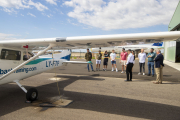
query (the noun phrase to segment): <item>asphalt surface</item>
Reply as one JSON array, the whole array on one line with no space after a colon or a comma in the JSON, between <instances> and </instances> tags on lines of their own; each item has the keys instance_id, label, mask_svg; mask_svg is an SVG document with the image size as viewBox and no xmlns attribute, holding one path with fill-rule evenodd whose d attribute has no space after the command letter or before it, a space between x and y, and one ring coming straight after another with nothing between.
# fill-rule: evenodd
<instances>
[{"instance_id":1,"label":"asphalt surface","mask_svg":"<svg viewBox=\"0 0 180 120\"><path fill-rule=\"evenodd\" d=\"M63 66L47 72L26 79L20 82L24 87L28 89L32 87L36 87L39 92L39 98L36 102L32 103L25 103L25 95L23 91L14 83L9 84L1 85L0 90L0 120L21 120L19 119L28 120L36 119L41 120L57 119L68 120L98 120L102 119L111 120L117 119L128 120L152 119L150 120L180 120L180 98L179 94L180 82L180 72L166 65L164 69L164 79L163 84L153 84L152 81L155 80L155 77L142 76L137 75L138 71L138 62L137 60L133 70L133 82L124 82L125 78L125 74L121 74L120 71L118 73L109 71L111 70L110 64L109 62L108 71L104 71L88 72L86 66L87 65L70 64L72 65ZM54 78L55 74L59 79L58 84L60 89L61 97L65 99L73 100L73 103L72 103L66 107L40 107L38 103L44 103L58 101L59 97L57 87L57 82L49 78ZM118 62L118 69L121 70L120 65ZM147 72L147 65L146 67L146 74Z\"/></svg>"},{"instance_id":2,"label":"asphalt surface","mask_svg":"<svg viewBox=\"0 0 180 120\"><path fill-rule=\"evenodd\" d=\"M87 67L87 65L73 64L68 64L67 66L63 66L59 68L58 68L48 71L48 73L57 73L66 74L83 75L98 76L109 77L122 78L126 79L126 74L121 74L122 68L120 62L119 64L119 60L117 60L117 67L119 71L120 72L111 72L111 64L110 60L108 63L108 67L107 71L102 71L103 67L101 62L100 71L96 72L88 72ZM163 70L163 80L166 81L173 81L175 82L180 81L180 71L177 70L167 65L166 64ZM146 75L144 76L140 76L138 75L139 71L139 64L137 59L136 58L135 64L133 68L133 79L138 79L152 81L152 80L156 80L156 77L147 77L148 71L147 61L146 59L145 67L145 71ZM92 60L94 69L94 71L96 67L95 63L95 60ZM76 60L79 61L81 60ZM82 59L81 61L83 61ZM90 66L89 67L90 69Z\"/></svg>"}]
</instances>

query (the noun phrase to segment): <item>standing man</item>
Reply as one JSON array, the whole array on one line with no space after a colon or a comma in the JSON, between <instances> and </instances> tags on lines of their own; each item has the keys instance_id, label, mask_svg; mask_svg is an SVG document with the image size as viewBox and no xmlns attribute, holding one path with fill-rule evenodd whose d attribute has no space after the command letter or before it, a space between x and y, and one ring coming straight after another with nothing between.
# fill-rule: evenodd
<instances>
[{"instance_id":1,"label":"standing man","mask_svg":"<svg viewBox=\"0 0 180 120\"><path fill-rule=\"evenodd\" d=\"M131 49L129 49L128 52L129 55L128 56L126 66L127 66L126 69L127 79L125 80L126 82L131 81L132 81L132 70L134 59L134 57L131 52ZM129 77L129 73L130 75L130 80Z\"/></svg>"},{"instance_id":2,"label":"standing man","mask_svg":"<svg viewBox=\"0 0 180 120\"><path fill-rule=\"evenodd\" d=\"M124 66L125 68L125 72L126 70L126 63L128 54L125 50L125 48L122 48L122 51L120 55L120 57L121 55L120 62L122 66L122 72L120 73L124 73Z\"/></svg>"},{"instance_id":3,"label":"standing man","mask_svg":"<svg viewBox=\"0 0 180 120\"><path fill-rule=\"evenodd\" d=\"M152 48L151 47L150 53L147 54L148 60L148 76L150 76L151 74L151 69L152 67L152 77L154 77L154 59L156 55L153 51L155 50Z\"/></svg>"},{"instance_id":4,"label":"standing man","mask_svg":"<svg viewBox=\"0 0 180 120\"><path fill-rule=\"evenodd\" d=\"M98 71L99 70L100 72L100 63L101 65L102 55L100 49L98 54L96 54L96 71Z\"/></svg>"},{"instance_id":5,"label":"standing man","mask_svg":"<svg viewBox=\"0 0 180 120\"><path fill-rule=\"evenodd\" d=\"M90 50L88 49L87 48L87 53L85 54L85 58L88 63L90 63L92 64L90 64L91 66L92 71L95 71L93 69L92 62L91 61L92 57L92 53L88 51ZM88 72L90 72L89 68L89 64L87 64Z\"/></svg>"},{"instance_id":6,"label":"standing man","mask_svg":"<svg viewBox=\"0 0 180 120\"><path fill-rule=\"evenodd\" d=\"M141 49L141 53L138 54L139 61L140 73L139 71L138 75L141 75L142 69L143 67L143 75L145 75L145 63L146 57L146 53L144 53L144 49Z\"/></svg>"},{"instance_id":7,"label":"standing man","mask_svg":"<svg viewBox=\"0 0 180 120\"><path fill-rule=\"evenodd\" d=\"M118 70L116 64L116 54L114 50L112 50L112 53L110 55L112 67L112 71L114 71L114 65L116 69L116 72L118 72Z\"/></svg>"},{"instance_id":8,"label":"standing man","mask_svg":"<svg viewBox=\"0 0 180 120\"><path fill-rule=\"evenodd\" d=\"M162 84L163 76L163 71L164 63L163 65L164 56L162 55L160 50L158 50L156 51L157 57L155 59L155 67L157 76L156 80L157 81L152 83L156 84Z\"/></svg>"},{"instance_id":9,"label":"standing man","mask_svg":"<svg viewBox=\"0 0 180 120\"><path fill-rule=\"evenodd\" d=\"M109 57L109 53L108 55L107 51L105 51L104 56L103 69L103 71L106 71L107 69L108 61Z\"/></svg>"}]
</instances>

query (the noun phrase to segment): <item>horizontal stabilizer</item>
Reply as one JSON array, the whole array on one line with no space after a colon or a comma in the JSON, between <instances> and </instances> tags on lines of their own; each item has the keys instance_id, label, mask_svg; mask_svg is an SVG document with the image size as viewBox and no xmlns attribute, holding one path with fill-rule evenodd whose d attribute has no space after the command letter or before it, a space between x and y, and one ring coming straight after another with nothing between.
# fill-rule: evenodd
<instances>
[{"instance_id":1,"label":"horizontal stabilizer","mask_svg":"<svg viewBox=\"0 0 180 120\"><path fill-rule=\"evenodd\" d=\"M92 62L88 62L78 61L65 61L62 63L66 63L77 64L92 64Z\"/></svg>"}]
</instances>

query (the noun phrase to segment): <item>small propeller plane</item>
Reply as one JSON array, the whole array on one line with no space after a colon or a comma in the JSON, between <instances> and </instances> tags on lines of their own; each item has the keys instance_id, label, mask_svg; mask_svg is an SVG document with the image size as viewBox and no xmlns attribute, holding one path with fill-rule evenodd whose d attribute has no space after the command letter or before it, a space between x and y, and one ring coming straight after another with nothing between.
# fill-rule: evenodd
<instances>
[{"instance_id":1,"label":"small propeller plane","mask_svg":"<svg viewBox=\"0 0 180 120\"><path fill-rule=\"evenodd\" d=\"M55 38L33 39L10 40L4 40L0 41L0 85L9 83L14 81L26 94L26 99L30 101L36 100L38 96L38 92L36 88L31 88L27 91L19 82L19 81L31 76L42 73L43 72L63 65L64 64L71 63L84 64L88 64L88 62L74 61L70 61L71 49L82 49L96 47L106 47L122 45L131 43L135 44L144 43L153 43L165 41L172 41L176 40L180 38L180 31L175 31L171 32L164 32L148 33L126 34L109 35L89 36L73 37L59 38ZM49 55L43 55L46 51L51 50L59 50L65 49L61 53ZM31 52L34 50L41 50L36 56Z\"/></svg>"}]
</instances>

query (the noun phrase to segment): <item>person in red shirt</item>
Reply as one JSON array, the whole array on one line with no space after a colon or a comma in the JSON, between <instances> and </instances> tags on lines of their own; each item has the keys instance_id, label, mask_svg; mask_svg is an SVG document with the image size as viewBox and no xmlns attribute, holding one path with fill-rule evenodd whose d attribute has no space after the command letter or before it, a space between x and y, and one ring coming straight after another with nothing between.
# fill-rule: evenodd
<instances>
[{"instance_id":1,"label":"person in red shirt","mask_svg":"<svg viewBox=\"0 0 180 120\"><path fill-rule=\"evenodd\" d=\"M120 55L120 62L122 66L122 72L120 73L124 73L124 66L125 68L125 72L126 70L126 65L128 54L125 50L125 48L122 48L122 51Z\"/></svg>"}]
</instances>

